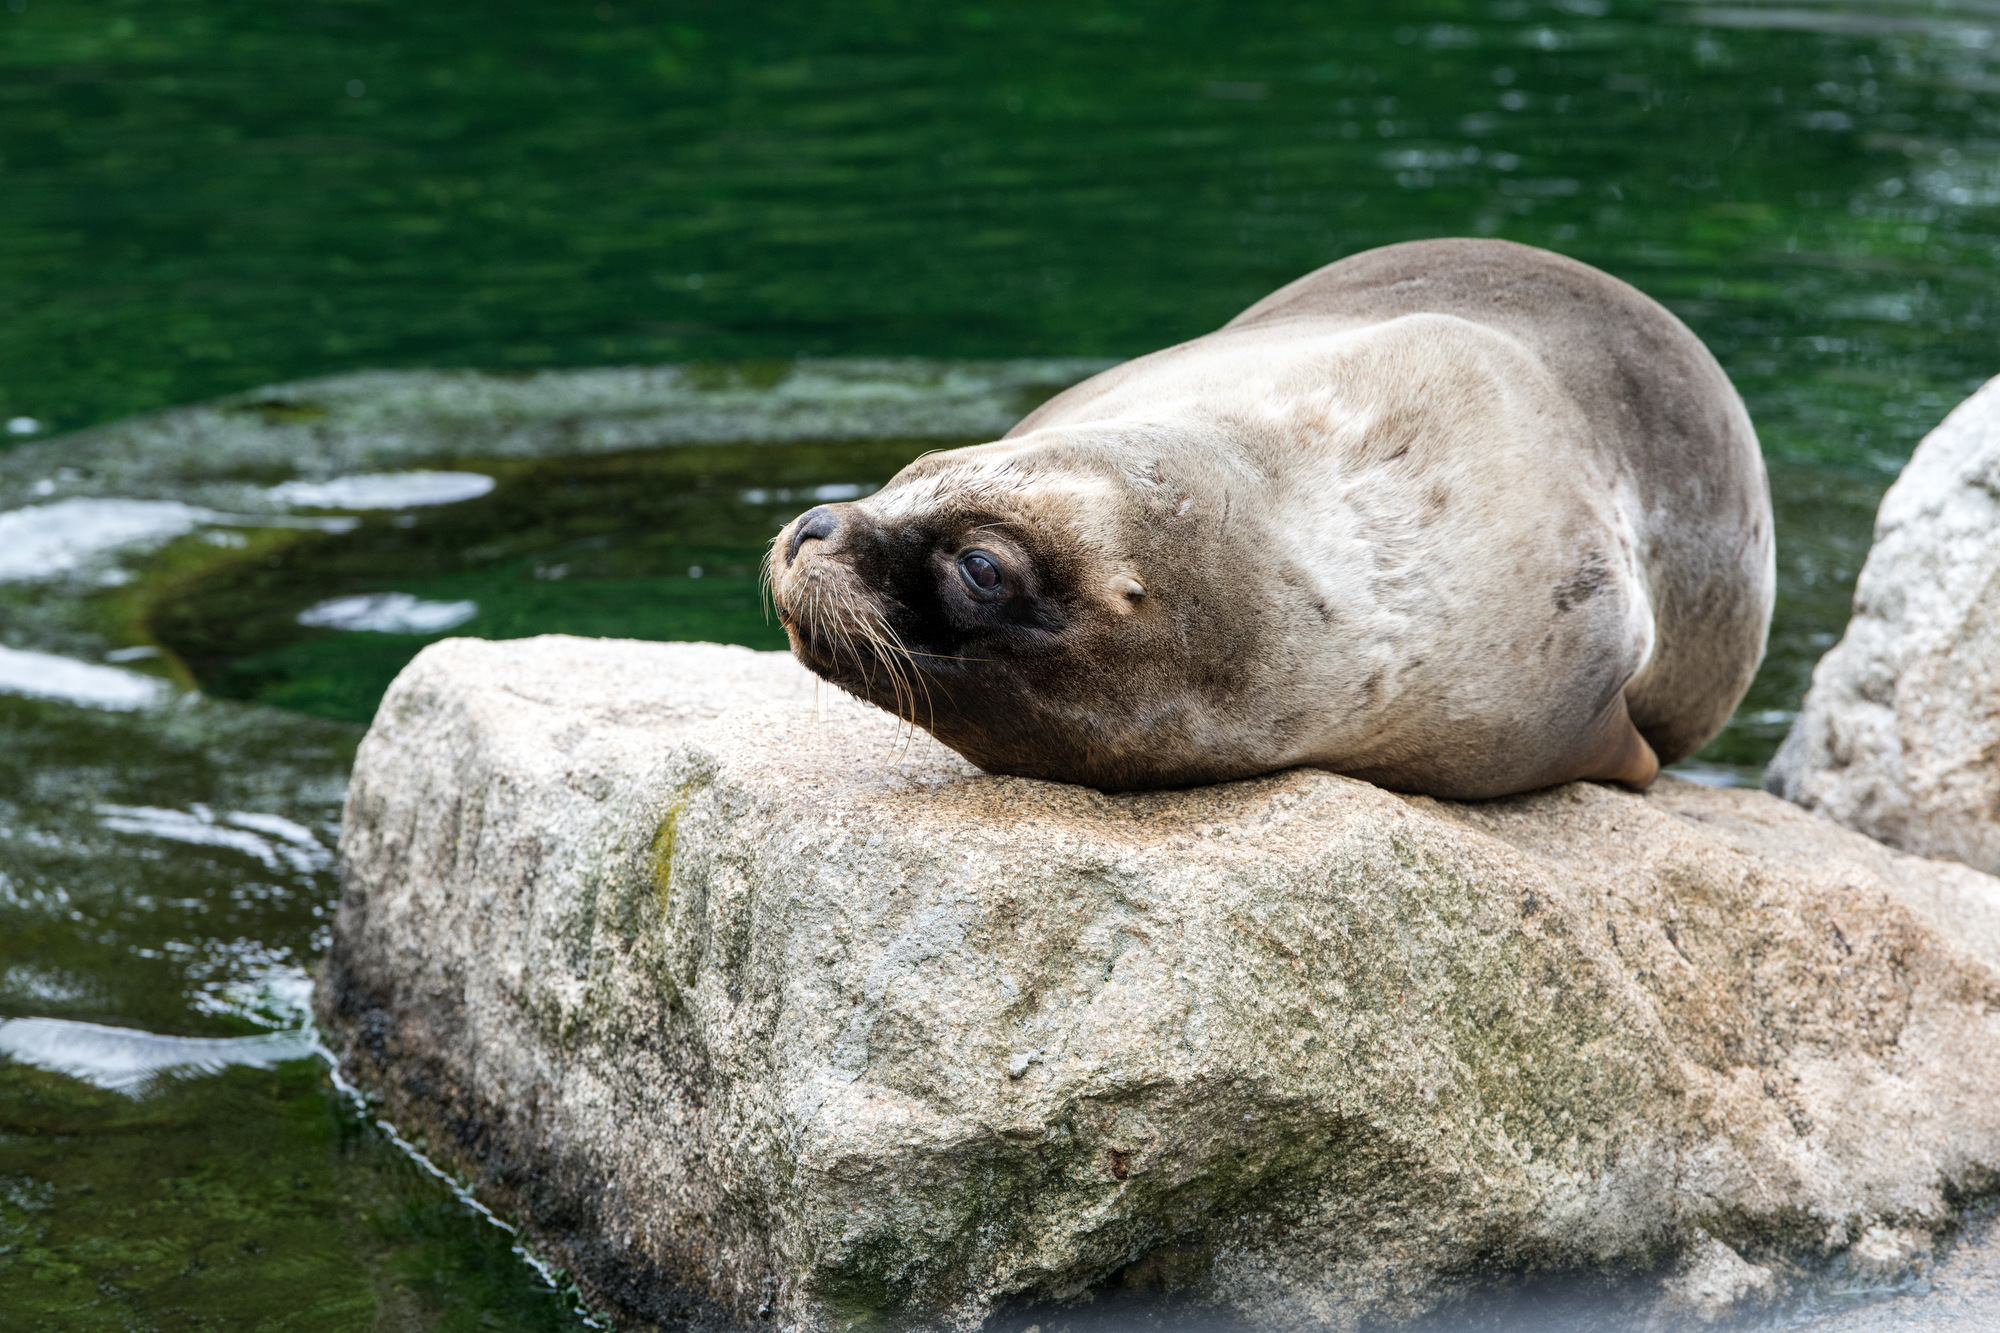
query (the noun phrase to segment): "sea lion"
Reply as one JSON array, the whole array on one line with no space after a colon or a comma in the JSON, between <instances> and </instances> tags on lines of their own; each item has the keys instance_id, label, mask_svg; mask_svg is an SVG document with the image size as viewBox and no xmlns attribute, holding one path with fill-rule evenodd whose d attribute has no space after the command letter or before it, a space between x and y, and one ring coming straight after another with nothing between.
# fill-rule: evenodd
<instances>
[{"instance_id":1,"label":"sea lion","mask_svg":"<svg viewBox=\"0 0 2000 1333\"><path fill-rule=\"evenodd\" d=\"M1200 784L1310 764L1407 792L1473 800L1590 778L1642 786L1718 732L1748 687L1764 648L1775 583L1769 488L1751 421L1720 365L1679 319L1632 287L1580 262L1507 241L1452 239L1387 246L1323 267L1259 301L1216 332L1118 366L1055 396L997 442L922 456L867 499L812 508L779 533L768 560L773 599L797 657L820 676L917 724L985 770L1119 790Z\"/></svg>"}]
</instances>

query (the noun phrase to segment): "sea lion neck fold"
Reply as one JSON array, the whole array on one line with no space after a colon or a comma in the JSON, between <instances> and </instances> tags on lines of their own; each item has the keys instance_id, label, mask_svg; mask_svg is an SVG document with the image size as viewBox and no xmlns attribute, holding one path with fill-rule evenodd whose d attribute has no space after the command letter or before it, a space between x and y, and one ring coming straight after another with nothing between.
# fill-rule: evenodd
<instances>
[{"instance_id":1,"label":"sea lion neck fold","mask_svg":"<svg viewBox=\"0 0 2000 1333\"><path fill-rule=\"evenodd\" d=\"M1774 585L1768 499L1749 418L1714 360L1673 316L1625 284L1567 259L1504 242L1446 241L1391 247L1334 264L1278 292L1215 333L1117 367L1050 400L1000 442L924 456L867 500L816 508L787 527L771 550L772 593L796 654L820 675L917 723L988 770L1120 789L1193 784L1310 763L1435 796L1486 797L1588 776L1642 784L1720 729L1760 659Z\"/></svg>"}]
</instances>

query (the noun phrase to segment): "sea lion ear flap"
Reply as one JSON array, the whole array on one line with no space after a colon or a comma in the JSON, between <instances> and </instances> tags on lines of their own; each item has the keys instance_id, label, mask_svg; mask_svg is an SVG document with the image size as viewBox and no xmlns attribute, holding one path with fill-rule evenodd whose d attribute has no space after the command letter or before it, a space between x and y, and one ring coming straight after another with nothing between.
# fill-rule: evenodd
<instances>
[{"instance_id":1,"label":"sea lion ear flap","mask_svg":"<svg viewBox=\"0 0 2000 1333\"><path fill-rule=\"evenodd\" d=\"M1109 582L1113 609L1122 614L1129 614L1136 610L1147 594L1145 588L1136 576L1128 572L1116 575Z\"/></svg>"}]
</instances>

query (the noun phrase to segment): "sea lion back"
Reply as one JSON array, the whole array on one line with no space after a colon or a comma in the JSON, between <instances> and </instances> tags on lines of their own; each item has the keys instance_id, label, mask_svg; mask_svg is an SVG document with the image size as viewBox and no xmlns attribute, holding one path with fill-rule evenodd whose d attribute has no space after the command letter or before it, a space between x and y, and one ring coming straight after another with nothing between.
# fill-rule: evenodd
<instances>
[{"instance_id":1,"label":"sea lion back","mask_svg":"<svg viewBox=\"0 0 2000 1333\"><path fill-rule=\"evenodd\" d=\"M1624 690L1633 721L1664 764L1689 756L1719 732L1747 689L1763 655L1775 589L1775 553L1766 473L1748 412L1712 354L1678 318L1640 291L1590 266L1532 247L1497 240L1447 239L1400 244L1358 254L1306 275L1251 306L1224 327L1231 330L1298 319L1373 324L1420 312L1453 315L1503 331L1531 348L1593 426L1601 455L1640 496L1636 521L1657 631L1652 659Z\"/></svg>"},{"instance_id":2,"label":"sea lion back","mask_svg":"<svg viewBox=\"0 0 2000 1333\"><path fill-rule=\"evenodd\" d=\"M1490 239L1442 239L1398 244L1357 254L1305 275L1252 305L1215 333L1114 368L1053 398L1015 427L1010 438L1092 415L1095 406L1135 380L1202 357L1204 347L1259 330L1282 334L1289 323L1324 331L1380 326L1415 315L1447 315L1502 333L1533 355L1583 417L1599 463L1634 499L1629 508L1655 628L1653 652L1622 692L1633 723L1664 764L1689 756L1720 731L1749 686L1763 655L1775 588L1774 548L1767 478L1753 427L1740 398L1712 354L1677 317L1635 288L1583 263L1530 246Z\"/></svg>"}]
</instances>

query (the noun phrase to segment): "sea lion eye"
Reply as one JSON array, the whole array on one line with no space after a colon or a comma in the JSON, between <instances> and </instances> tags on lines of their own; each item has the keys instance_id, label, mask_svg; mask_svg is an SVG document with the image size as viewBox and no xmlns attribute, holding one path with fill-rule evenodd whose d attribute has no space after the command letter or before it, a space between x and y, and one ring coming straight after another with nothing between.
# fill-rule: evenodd
<instances>
[{"instance_id":1,"label":"sea lion eye","mask_svg":"<svg viewBox=\"0 0 2000 1333\"><path fill-rule=\"evenodd\" d=\"M962 579L975 595L986 597L996 596L1004 590L1005 579L1003 570L997 558L985 550L974 550L962 554L958 561L958 568Z\"/></svg>"}]
</instances>

